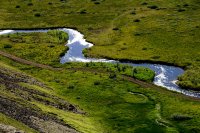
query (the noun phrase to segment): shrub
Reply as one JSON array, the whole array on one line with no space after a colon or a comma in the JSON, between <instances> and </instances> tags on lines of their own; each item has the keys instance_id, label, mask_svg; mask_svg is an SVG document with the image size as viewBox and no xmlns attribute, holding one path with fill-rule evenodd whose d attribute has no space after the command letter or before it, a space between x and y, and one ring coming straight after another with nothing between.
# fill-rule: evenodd
<instances>
[{"instance_id":1,"label":"shrub","mask_svg":"<svg viewBox=\"0 0 200 133\"><path fill-rule=\"evenodd\" d=\"M148 8L153 9L158 9L158 6L154 5L150 5L149 7L148 5Z\"/></svg>"},{"instance_id":2,"label":"shrub","mask_svg":"<svg viewBox=\"0 0 200 133\"><path fill-rule=\"evenodd\" d=\"M140 20L139 19L135 19L134 22L140 22Z\"/></svg>"},{"instance_id":3,"label":"shrub","mask_svg":"<svg viewBox=\"0 0 200 133\"><path fill-rule=\"evenodd\" d=\"M96 81L95 80L94 85L99 85L100 83L100 81Z\"/></svg>"},{"instance_id":4,"label":"shrub","mask_svg":"<svg viewBox=\"0 0 200 133\"><path fill-rule=\"evenodd\" d=\"M48 47L52 48L56 46L53 45L49 45Z\"/></svg>"},{"instance_id":5,"label":"shrub","mask_svg":"<svg viewBox=\"0 0 200 133\"><path fill-rule=\"evenodd\" d=\"M120 29L116 27L114 28L112 29L114 30L118 30Z\"/></svg>"},{"instance_id":6,"label":"shrub","mask_svg":"<svg viewBox=\"0 0 200 133\"><path fill-rule=\"evenodd\" d=\"M85 66L88 67L89 67L89 63L86 63Z\"/></svg>"},{"instance_id":7,"label":"shrub","mask_svg":"<svg viewBox=\"0 0 200 133\"><path fill-rule=\"evenodd\" d=\"M101 3L99 2L94 2L95 5L96 3L96 5Z\"/></svg>"},{"instance_id":8,"label":"shrub","mask_svg":"<svg viewBox=\"0 0 200 133\"><path fill-rule=\"evenodd\" d=\"M116 73L111 73L109 76L109 78L113 79L117 77Z\"/></svg>"},{"instance_id":9,"label":"shrub","mask_svg":"<svg viewBox=\"0 0 200 133\"><path fill-rule=\"evenodd\" d=\"M151 82L154 80L155 72L147 68L141 67L136 67L133 69L133 73L132 76L137 79L144 81Z\"/></svg>"},{"instance_id":10,"label":"shrub","mask_svg":"<svg viewBox=\"0 0 200 133\"><path fill-rule=\"evenodd\" d=\"M131 14L134 15L137 13L134 11L132 11Z\"/></svg>"},{"instance_id":11,"label":"shrub","mask_svg":"<svg viewBox=\"0 0 200 133\"><path fill-rule=\"evenodd\" d=\"M177 12L182 12L186 10L181 8L177 10L179 11Z\"/></svg>"},{"instance_id":12,"label":"shrub","mask_svg":"<svg viewBox=\"0 0 200 133\"><path fill-rule=\"evenodd\" d=\"M59 56L62 57L66 54L69 49L70 48L66 47L65 50L62 51Z\"/></svg>"},{"instance_id":13,"label":"shrub","mask_svg":"<svg viewBox=\"0 0 200 133\"><path fill-rule=\"evenodd\" d=\"M126 47L122 47L121 50L126 50L128 48Z\"/></svg>"},{"instance_id":14,"label":"shrub","mask_svg":"<svg viewBox=\"0 0 200 133\"><path fill-rule=\"evenodd\" d=\"M136 36L141 36L143 34L141 33L137 32L133 34Z\"/></svg>"},{"instance_id":15,"label":"shrub","mask_svg":"<svg viewBox=\"0 0 200 133\"><path fill-rule=\"evenodd\" d=\"M68 40L68 36L65 32L57 30L51 30L47 32L47 34L52 36L58 38L59 43L63 43L67 41ZM67 50L68 50L68 49L67 48Z\"/></svg>"},{"instance_id":16,"label":"shrub","mask_svg":"<svg viewBox=\"0 0 200 133\"><path fill-rule=\"evenodd\" d=\"M33 6L33 3L29 3L26 5L30 6Z\"/></svg>"},{"instance_id":17,"label":"shrub","mask_svg":"<svg viewBox=\"0 0 200 133\"><path fill-rule=\"evenodd\" d=\"M80 14L86 14L87 13L85 9L84 9L80 11Z\"/></svg>"},{"instance_id":18,"label":"shrub","mask_svg":"<svg viewBox=\"0 0 200 133\"><path fill-rule=\"evenodd\" d=\"M147 5L148 3L147 2L143 2L143 3L140 4L142 5Z\"/></svg>"},{"instance_id":19,"label":"shrub","mask_svg":"<svg viewBox=\"0 0 200 133\"><path fill-rule=\"evenodd\" d=\"M12 45L8 44L4 45L4 48L12 48Z\"/></svg>"},{"instance_id":20,"label":"shrub","mask_svg":"<svg viewBox=\"0 0 200 133\"><path fill-rule=\"evenodd\" d=\"M66 88L70 89L74 89L76 87L74 85L70 85Z\"/></svg>"},{"instance_id":21,"label":"shrub","mask_svg":"<svg viewBox=\"0 0 200 133\"><path fill-rule=\"evenodd\" d=\"M38 17L42 16L41 15L40 13L37 13L33 16Z\"/></svg>"},{"instance_id":22,"label":"shrub","mask_svg":"<svg viewBox=\"0 0 200 133\"><path fill-rule=\"evenodd\" d=\"M142 50L147 50L147 48L142 48Z\"/></svg>"},{"instance_id":23,"label":"shrub","mask_svg":"<svg viewBox=\"0 0 200 133\"><path fill-rule=\"evenodd\" d=\"M178 114L174 114L170 117L174 120L177 121L183 121L192 119L192 117L186 115Z\"/></svg>"},{"instance_id":24,"label":"shrub","mask_svg":"<svg viewBox=\"0 0 200 133\"><path fill-rule=\"evenodd\" d=\"M187 4L182 5L185 7L186 7L190 6Z\"/></svg>"},{"instance_id":25,"label":"shrub","mask_svg":"<svg viewBox=\"0 0 200 133\"><path fill-rule=\"evenodd\" d=\"M78 95L76 99L81 99L80 95L79 97Z\"/></svg>"},{"instance_id":26,"label":"shrub","mask_svg":"<svg viewBox=\"0 0 200 133\"><path fill-rule=\"evenodd\" d=\"M154 59L159 59L161 57L159 56L154 56L150 58Z\"/></svg>"},{"instance_id":27,"label":"shrub","mask_svg":"<svg viewBox=\"0 0 200 133\"><path fill-rule=\"evenodd\" d=\"M20 8L19 4L18 6L17 4L16 8Z\"/></svg>"}]
</instances>

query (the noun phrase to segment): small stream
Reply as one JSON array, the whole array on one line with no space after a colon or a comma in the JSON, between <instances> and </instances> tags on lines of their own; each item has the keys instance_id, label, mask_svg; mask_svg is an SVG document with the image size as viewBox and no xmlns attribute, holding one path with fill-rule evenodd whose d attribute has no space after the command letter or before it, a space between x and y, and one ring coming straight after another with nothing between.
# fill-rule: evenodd
<instances>
[{"instance_id":1,"label":"small stream","mask_svg":"<svg viewBox=\"0 0 200 133\"><path fill-rule=\"evenodd\" d=\"M184 73L184 70L181 68L173 66L170 66L158 64L154 64L144 63L138 64L127 62L128 63L123 62L123 63L118 61L112 60L103 59L89 58L84 57L83 52L82 54L83 49L92 47L94 45L93 44L88 42L84 39L84 35L77 31L72 29L62 28L57 29L65 32L69 34L69 39L66 45L70 48L69 49L65 55L61 58L60 62L63 64L67 62L99 62L112 63L116 63L127 64L133 66L141 66L149 68L154 71L155 71L156 74L153 83L156 85L164 87L169 90L181 93L188 96L200 98L200 93L192 91L181 89L176 83L178 76ZM45 29L43 30L6 30L0 31L0 35L15 33L21 33L40 32L46 32L50 29Z\"/></svg>"}]
</instances>

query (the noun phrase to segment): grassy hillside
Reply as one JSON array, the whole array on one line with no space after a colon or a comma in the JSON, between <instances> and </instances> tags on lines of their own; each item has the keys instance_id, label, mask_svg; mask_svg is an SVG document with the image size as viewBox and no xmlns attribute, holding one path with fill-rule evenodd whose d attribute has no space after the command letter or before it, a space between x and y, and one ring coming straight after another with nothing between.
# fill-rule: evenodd
<instances>
[{"instance_id":1,"label":"grassy hillside","mask_svg":"<svg viewBox=\"0 0 200 133\"><path fill-rule=\"evenodd\" d=\"M123 74L144 80L148 76L147 81L152 80L152 71L142 68L133 68L138 73L132 73L133 69L130 69L130 67L116 64L92 63L75 63L59 64L59 60L55 61L55 57L59 57L60 53L55 51L60 47L60 52L66 48L60 46L60 41L54 42L55 47L51 47L48 51L49 41L42 38L51 37L51 41L59 37L53 37L47 33L30 33L28 34L17 34L2 36L0 45L2 51L7 52L14 55L6 57L0 56L0 85L1 92L0 97L0 120L1 126L5 127L9 125L23 131L30 132L69 132L99 133L104 132L121 133L134 132L138 133L143 132L153 133L184 132L188 133L200 131L200 113L199 108L200 104L199 100L190 98L180 94L172 92L145 82L138 81L133 78L122 76ZM34 58L27 53L31 51L29 44L37 52L43 51L45 56L39 54L35 54ZM26 41L12 43L11 39L19 40L19 38ZM46 58L48 58L44 64L38 64ZM8 42L10 47L6 47L4 42ZM32 39L37 37L37 40L34 44ZM24 51L21 50L23 44ZM37 51L37 47L41 48Z\"/></svg>"},{"instance_id":2,"label":"grassy hillside","mask_svg":"<svg viewBox=\"0 0 200 133\"><path fill-rule=\"evenodd\" d=\"M198 0L169 0L165 1L155 0L119 0L115 1L111 0L56 0L53 1L45 0L40 1L36 0L27 1L15 0L10 1L0 1L0 28L34 28L57 27L70 27L75 28L84 33L89 41L94 42L95 47L86 52L87 56L113 58L116 59L126 59L134 61L140 61L163 62L185 67L187 71L182 77L181 75L179 84L183 87L188 89L191 88L198 90L200 89L199 73L200 59L200 49L199 45L200 27L200 4Z\"/></svg>"}]
</instances>

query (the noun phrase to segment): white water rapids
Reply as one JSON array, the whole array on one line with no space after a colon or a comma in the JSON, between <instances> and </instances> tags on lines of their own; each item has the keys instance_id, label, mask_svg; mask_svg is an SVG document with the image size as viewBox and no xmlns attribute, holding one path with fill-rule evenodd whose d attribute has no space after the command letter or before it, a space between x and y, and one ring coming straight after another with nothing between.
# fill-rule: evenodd
<instances>
[{"instance_id":1,"label":"white water rapids","mask_svg":"<svg viewBox=\"0 0 200 133\"><path fill-rule=\"evenodd\" d=\"M92 47L94 45L93 44L88 42L84 39L84 35L74 29L62 28L57 29L65 32L69 34L69 39L66 45L70 48L69 49L66 54L62 57L60 61L62 64L68 62L97 62L116 63L127 64L133 66L141 66L146 67L151 69L156 72L154 73L156 74L153 83L156 85L161 86L166 88L169 90L181 93L188 96L200 98L200 93L192 91L181 89L176 83L178 76L184 73L184 70L178 67L164 65L156 64L140 63L142 64L128 63L130 62L124 63L125 62L122 63L118 61L112 60L102 59L88 58L84 57L83 52L82 54L83 49ZM46 32L51 29L46 29L42 30L6 30L0 31L0 35L2 35L14 33L21 33L40 32Z\"/></svg>"}]
</instances>

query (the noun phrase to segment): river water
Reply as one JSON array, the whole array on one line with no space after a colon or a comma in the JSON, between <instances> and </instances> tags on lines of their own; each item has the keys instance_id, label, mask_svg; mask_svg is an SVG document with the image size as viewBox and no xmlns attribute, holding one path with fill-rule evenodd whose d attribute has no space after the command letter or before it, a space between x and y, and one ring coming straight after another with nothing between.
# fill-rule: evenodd
<instances>
[{"instance_id":1,"label":"river water","mask_svg":"<svg viewBox=\"0 0 200 133\"><path fill-rule=\"evenodd\" d=\"M158 64L154 64L144 63L138 64L127 62L128 63L124 62L123 63L118 61L112 60L103 59L89 58L84 57L83 52L82 54L83 49L88 48L95 46L92 43L88 42L84 39L84 35L77 31L73 29L61 28L57 29L65 32L69 34L69 39L66 45L67 47L68 45L69 49L65 55L61 58L60 62L63 64L67 62L99 62L112 63L116 63L127 64L133 66L141 66L149 68L154 71L155 71L155 77L153 83L156 85L164 87L169 90L181 93L188 96L200 98L200 93L192 91L181 89L176 83L178 76L184 73L184 70L181 68L173 66L170 66ZM6 30L0 31L0 35L15 33L21 33L40 32L46 32L50 29L45 29L43 30Z\"/></svg>"}]
</instances>

